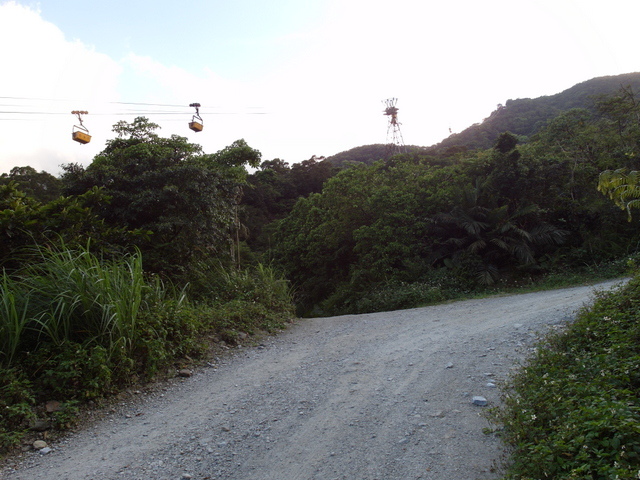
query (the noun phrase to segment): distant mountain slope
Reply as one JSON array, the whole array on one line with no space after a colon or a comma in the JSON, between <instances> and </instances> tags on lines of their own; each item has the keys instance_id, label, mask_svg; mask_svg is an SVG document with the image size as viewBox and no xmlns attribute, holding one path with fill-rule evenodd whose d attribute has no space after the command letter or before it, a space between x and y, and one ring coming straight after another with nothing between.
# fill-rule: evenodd
<instances>
[{"instance_id":1,"label":"distant mountain slope","mask_svg":"<svg viewBox=\"0 0 640 480\"><path fill-rule=\"evenodd\" d=\"M445 152L453 147L465 147L469 149L484 149L491 148L499 135L507 131L519 135L529 137L561 112L575 108L594 109L594 98L601 95L614 94L622 87L630 86L635 92L640 92L640 72L620 75L599 77L578 84L558 94L543 97L508 100L505 105L500 107L481 123L473 125L461 132L450 136L439 143L430 147L408 146L407 152L418 151L433 154ZM386 144L372 144L358 147L327 157L326 161L340 167L356 162L369 164L386 157Z\"/></svg>"},{"instance_id":2,"label":"distant mountain slope","mask_svg":"<svg viewBox=\"0 0 640 480\"><path fill-rule=\"evenodd\" d=\"M388 156L387 148L387 144L372 144L353 148L339 153L326 158L325 161L329 162L335 166L342 167L355 163L371 164ZM426 147L422 147L413 145L405 146L406 153L417 152L421 152L428 153L429 149Z\"/></svg>"},{"instance_id":3,"label":"distant mountain slope","mask_svg":"<svg viewBox=\"0 0 640 480\"><path fill-rule=\"evenodd\" d=\"M599 77L578 84L558 94L543 97L508 100L505 105L500 107L481 123L473 125L461 132L450 136L433 147L440 152L454 146L464 146L471 149L484 149L492 147L495 141L500 134L508 131L517 135L530 136L561 112L575 108L593 109L595 98L602 95L614 94L622 87L630 86L635 91L640 91L640 73L630 73L622 75Z\"/></svg>"}]
</instances>

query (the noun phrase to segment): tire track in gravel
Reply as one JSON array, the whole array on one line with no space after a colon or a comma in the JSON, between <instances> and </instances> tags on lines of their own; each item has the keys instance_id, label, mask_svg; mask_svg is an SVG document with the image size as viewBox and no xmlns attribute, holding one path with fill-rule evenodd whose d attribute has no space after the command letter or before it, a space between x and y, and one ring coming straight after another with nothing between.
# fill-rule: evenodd
<instances>
[{"instance_id":1,"label":"tire track in gravel","mask_svg":"<svg viewBox=\"0 0 640 480\"><path fill-rule=\"evenodd\" d=\"M501 389L487 387L489 381L499 384L529 351L538 334L566 323L591 297L595 287L579 287L551 291L466 301L401 311L300 320L279 336L266 338L261 346L237 348L215 368L203 368L189 379L177 379L164 391L150 391L122 404L107 417L54 444L51 454L25 453L3 467L0 477L13 480L34 479L71 480L178 480L183 479L320 480L469 479L482 480L499 478L494 468L503 454L503 448L496 436L483 434L483 428L490 426L481 408L471 404L472 395L486 396L491 406L499 403ZM603 290L620 282L607 282L596 286Z\"/></svg>"}]
</instances>

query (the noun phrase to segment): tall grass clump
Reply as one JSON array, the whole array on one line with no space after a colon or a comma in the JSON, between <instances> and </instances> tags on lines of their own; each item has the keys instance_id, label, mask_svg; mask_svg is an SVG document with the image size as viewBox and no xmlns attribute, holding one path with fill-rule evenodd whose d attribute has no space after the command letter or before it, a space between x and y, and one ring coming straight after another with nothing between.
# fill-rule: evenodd
<instances>
[{"instance_id":1,"label":"tall grass clump","mask_svg":"<svg viewBox=\"0 0 640 480\"><path fill-rule=\"evenodd\" d=\"M138 252L127 255L118 260L102 261L87 248L75 249L49 249L39 248L40 261L34 263L20 272L20 279L33 300L31 307L37 343L49 342L58 347L69 341L88 345L101 345L110 352L124 348L129 354L135 344L136 324L141 305L148 289L143 273L141 256Z\"/></svg>"},{"instance_id":2,"label":"tall grass clump","mask_svg":"<svg viewBox=\"0 0 640 480\"><path fill-rule=\"evenodd\" d=\"M547 337L536 353L510 381L503 408L498 416L504 427L504 440L513 449L505 478L521 480L530 479L640 479L640 277L635 277L629 284L609 293L600 293L594 305L582 311L566 331Z\"/></svg>"},{"instance_id":3,"label":"tall grass clump","mask_svg":"<svg viewBox=\"0 0 640 480\"><path fill-rule=\"evenodd\" d=\"M257 331L272 332L284 327L295 314L293 294L290 284L272 266L260 264L247 269L225 268L221 265L203 262L198 265L197 272L189 290L207 310L208 324L213 326L215 331L232 341L236 331L251 333Z\"/></svg>"},{"instance_id":4,"label":"tall grass clump","mask_svg":"<svg viewBox=\"0 0 640 480\"><path fill-rule=\"evenodd\" d=\"M218 329L224 333L229 330L241 330L248 333L259 331L272 332L282 328L294 315L293 298L291 289L288 281L279 276L273 267L260 264L252 268L243 270L231 269L218 271L217 279L213 285L215 293L212 298Z\"/></svg>"},{"instance_id":5,"label":"tall grass clump","mask_svg":"<svg viewBox=\"0 0 640 480\"><path fill-rule=\"evenodd\" d=\"M24 332L29 322L29 296L27 292L22 291L20 284L12 279L4 270L2 273L2 282L0 285L0 366L11 366L20 348Z\"/></svg>"},{"instance_id":6,"label":"tall grass clump","mask_svg":"<svg viewBox=\"0 0 640 480\"><path fill-rule=\"evenodd\" d=\"M102 259L87 248L39 248L31 251L28 266L11 274L2 273L0 290L0 452L17 442L38 410L35 406L53 398L65 404L64 420L50 418L57 427L67 425L78 403L111 394L135 382L149 380L161 375L175 373L177 365L204 356L213 341L221 338L233 342L239 338L239 332L274 331L283 326L294 315L290 286L269 267L259 266L250 270L227 270L218 267L202 270L193 289L197 296L197 303L188 298L188 286L179 288L157 276L144 275L140 253L136 252L114 259Z\"/></svg>"}]
</instances>

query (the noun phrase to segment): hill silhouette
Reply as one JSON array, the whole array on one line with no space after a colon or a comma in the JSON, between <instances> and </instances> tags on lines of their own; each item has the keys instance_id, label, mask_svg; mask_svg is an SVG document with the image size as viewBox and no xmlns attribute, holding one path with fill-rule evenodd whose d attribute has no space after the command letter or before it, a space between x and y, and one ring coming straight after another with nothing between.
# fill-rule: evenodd
<instances>
[{"instance_id":1,"label":"hill silhouette","mask_svg":"<svg viewBox=\"0 0 640 480\"><path fill-rule=\"evenodd\" d=\"M619 75L599 77L579 83L568 89L556 94L533 99L529 98L510 100L501 105L480 123L475 124L458 133L453 134L437 144L430 146L406 146L406 153L444 154L453 150L467 150L491 148L500 134L510 132L525 139L535 133L555 117L564 111L576 108L583 108L594 112L596 101L599 97L616 93L622 87L629 87L634 91L640 91L640 72ZM358 147L327 157L326 161L340 167L355 163L369 164L387 157L387 144L373 144Z\"/></svg>"}]
</instances>

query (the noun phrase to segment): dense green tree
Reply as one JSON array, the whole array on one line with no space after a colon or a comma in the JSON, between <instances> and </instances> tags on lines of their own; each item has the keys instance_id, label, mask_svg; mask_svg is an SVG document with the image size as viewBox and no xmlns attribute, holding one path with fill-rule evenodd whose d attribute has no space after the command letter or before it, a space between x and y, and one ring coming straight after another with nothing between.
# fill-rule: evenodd
<instances>
[{"instance_id":1,"label":"dense green tree","mask_svg":"<svg viewBox=\"0 0 640 480\"><path fill-rule=\"evenodd\" d=\"M246 175L245 165L257 166L261 154L241 140L214 154L204 155L200 146L188 142L185 138L173 135L169 138L160 137L155 132L158 126L139 116L131 123L121 121L113 127L118 137L107 142L107 146L86 169L77 165L66 165L62 179L66 193L79 194L95 186L101 187L111 198L110 203L99 206L97 213L110 225L124 226L129 229L138 229L150 232L149 241L137 245L143 250L146 269L172 276L180 275L193 262L203 258L217 257L224 261L230 260L237 226L237 207Z\"/></svg>"},{"instance_id":2,"label":"dense green tree","mask_svg":"<svg viewBox=\"0 0 640 480\"><path fill-rule=\"evenodd\" d=\"M478 182L475 186L465 188L462 192L459 201L450 212L438 214L434 218L441 243L437 253L438 260L451 267L466 270L474 275L482 284L493 284L505 271L511 272L520 267L530 267L536 264L540 252L538 248L550 245L558 245L562 243L567 232L543 221L540 217L540 208L535 205L513 208L508 204L498 205L494 203L482 204L482 191L483 185Z\"/></svg>"},{"instance_id":3,"label":"dense green tree","mask_svg":"<svg viewBox=\"0 0 640 480\"><path fill-rule=\"evenodd\" d=\"M524 167L520 161L521 155L517 147L518 139L513 135L507 132L499 136L494 147L488 164L487 175L488 179L487 184L497 202L501 204L506 204L517 205L521 197L521 190L524 176L526 175Z\"/></svg>"},{"instance_id":4,"label":"dense green tree","mask_svg":"<svg viewBox=\"0 0 640 480\"><path fill-rule=\"evenodd\" d=\"M539 136L540 141L546 146L547 154L552 154L568 167L569 177L566 186L568 192L573 200L592 193L592 182L604 165L600 162L607 161L603 154L607 149L601 129L602 127L597 124L591 113L583 109L574 109L563 113L552 120Z\"/></svg>"},{"instance_id":5,"label":"dense green tree","mask_svg":"<svg viewBox=\"0 0 640 480\"><path fill-rule=\"evenodd\" d=\"M45 203L39 202L18 189L14 182L7 185L0 185L0 265L11 270L18 267L29 258L30 248L36 245L64 245L72 248L78 245L84 247L88 246L106 256L119 252L117 245L125 245L140 238L144 232L126 229L120 226L109 226L96 212L97 207L108 203L109 200L102 189L94 188L78 196L59 197L52 201Z\"/></svg>"},{"instance_id":6,"label":"dense green tree","mask_svg":"<svg viewBox=\"0 0 640 480\"><path fill-rule=\"evenodd\" d=\"M601 117L598 126L606 136L607 141L607 158L616 163L605 167L610 168L621 168L636 169L640 168L640 100L632 86L624 86L616 94L601 97L597 103L597 110Z\"/></svg>"},{"instance_id":7,"label":"dense green tree","mask_svg":"<svg viewBox=\"0 0 640 480\"><path fill-rule=\"evenodd\" d=\"M429 259L432 240L429 236L430 217L450 202L457 181L451 168L435 168L428 164L406 161L393 164L379 162L371 166L360 165L344 170L326 182L322 194L314 194L298 201L290 215L279 222L274 241L274 256L296 286L303 309L308 309L340 290L348 295L355 295L375 285L394 280L414 281L424 275L430 268Z\"/></svg>"},{"instance_id":8,"label":"dense green tree","mask_svg":"<svg viewBox=\"0 0 640 480\"><path fill-rule=\"evenodd\" d=\"M270 244L271 228L263 232L264 227L275 220L282 218L291 211L296 201L301 197L306 197L313 193L320 193L325 182L337 172L337 168L324 160L313 157L292 166L280 159L276 159L262 162L259 169L248 177L248 186L243 189L242 208L240 215L241 220L247 231L247 242L254 250L263 251L268 249Z\"/></svg>"},{"instance_id":9,"label":"dense green tree","mask_svg":"<svg viewBox=\"0 0 640 480\"><path fill-rule=\"evenodd\" d=\"M625 220L624 215L595 190L600 172L606 169L615 169L633 164L633 155L629 155L628 140L624 140L616 133L617 125L629 122L624 118L615 121L616 115L624 116L634 108L619 108L619 94L599 99L599 115L583 109L575 109L564 112L553 120L533 138L529 145L522 148L524 162L532 167L532 180L529 187L522 190L523 196L544 209L546 220L570 232L562 251L565 262L592 262L627 254L633 251L638 235ZM605 107L612 101L617 108Z\"/></svg>"},{"instance_id":10,"label":"dense green tree","mask_svg":"<svg viewBox=\"0 0 640 480\"><path fill-rule=\"evenodd\" d=\"M307 196L312 193L319 193L322 189L325 182L335 174L337 170L331 163L317 158L316 156L298 163L294 163L291 167L290 176L290 182L296 189L297 196Z\"/></svg>"},{"instance_id":11,"label":"dense green tree","mask_svg":"<svg viewBox=\"0 0 640 480\"><path fill-rule=\"evenodd\" d=\"M4 174L0 175L0 185L6 185L10 182L14 182L22 192L39 201L45 203L53 200L59 197L61 193L61 184L59 179L49 173L44 171L38 172L32 167L27 166L23 167L16 167L12 168L9 174Z\"/></svg>"}]
</instances>

